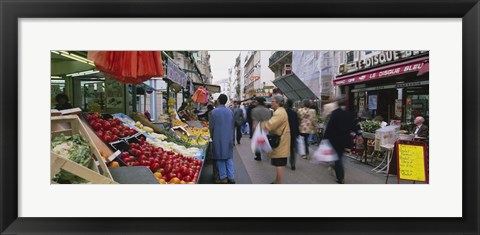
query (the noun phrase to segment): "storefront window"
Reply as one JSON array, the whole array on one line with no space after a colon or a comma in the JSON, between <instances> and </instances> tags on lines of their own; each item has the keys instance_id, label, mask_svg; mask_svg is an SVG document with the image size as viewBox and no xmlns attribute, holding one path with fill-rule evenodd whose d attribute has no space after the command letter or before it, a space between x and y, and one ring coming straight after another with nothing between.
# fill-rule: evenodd
<instances>
[{"instance_id":1,"label":"storefront window","mask_svg":"<svg viewBox=\"0 0 480 235\"><path fill-rule=\"evenodd\" d=\"M406 121L412 123L416 116L423 116L428 123L429 115L429 111L428 107L429 103L429 97L428 93L423 95L407 95L406 104Z\"/></svg>"},{"instance_id":2,"label":"storefront window","mask_svg":"<svg viewBox=\"0 0 480 235\"><path fill-rule=\"evenodd\" d=\"M80 101L80 107L85 111L90 112L94 112L105 113L105 81L81 81L80 83L81 87L81 91L82 97Z\"/></svg>"},{"instance_id":3,"label":"storefront window","mask_svg":"<svg viewBox=\"0 0 480 235\"><path fill-rule=\"evenodd\" d=\"M57 103L55 99L56 96L61 93L65 93L65 80L51 80L51 108L53 109L56 105Z\"/></svg>"}]
</instances>

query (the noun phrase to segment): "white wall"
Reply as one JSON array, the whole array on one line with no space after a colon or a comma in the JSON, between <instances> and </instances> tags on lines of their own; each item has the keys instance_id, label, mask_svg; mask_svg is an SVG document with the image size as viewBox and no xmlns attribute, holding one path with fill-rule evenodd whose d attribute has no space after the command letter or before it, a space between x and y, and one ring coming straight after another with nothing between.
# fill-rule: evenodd
<instances>
[{"instance_id":1,"label":"white wall","mask_svg":"<svg viewBox=\"0 0 480 235\"><path fill-rule=\"evenodd\" d=\"M269 59L274 52L275 51L262 51L260 52L261 56L260 60L261 64L261 78L262 86L264 81L266 86L270 86L273 85L273 82L271 82L275 79L275 75L268 66L269 66Z\"/></svg>"}]
</instances>

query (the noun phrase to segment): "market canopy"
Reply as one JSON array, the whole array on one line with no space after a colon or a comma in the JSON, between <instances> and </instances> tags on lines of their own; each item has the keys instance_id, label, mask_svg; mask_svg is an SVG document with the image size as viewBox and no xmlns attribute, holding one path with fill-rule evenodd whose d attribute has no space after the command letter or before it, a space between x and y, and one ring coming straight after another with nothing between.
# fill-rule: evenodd
<instances>
[{"instance_id":1,"label":"market canopy","mask_svg":"<svg viewBox=\"0 0 480 235\"><path fill-rule=\"evenodd\" d=\"M93 61L97 69L107 75L107 76L123 83L135 84L139 84L152 78L153 77L163 77L164 73L161 54L159 51L88 51L88 59Z\"/></svg>"},{"instance_id":2,"label":"market canopy","mask_svg":"<svg viewBox=\"0 0 480 235\"><path fill-rule=\"evenodd\" d=\"M318 99L316 95L294 74L296 73L291 73L291 74L281 77L273 81L273 82L277 88L278 87L284 94L287 98L292 100L295 101L305 99Z\"/></svg>"}]
</instances>

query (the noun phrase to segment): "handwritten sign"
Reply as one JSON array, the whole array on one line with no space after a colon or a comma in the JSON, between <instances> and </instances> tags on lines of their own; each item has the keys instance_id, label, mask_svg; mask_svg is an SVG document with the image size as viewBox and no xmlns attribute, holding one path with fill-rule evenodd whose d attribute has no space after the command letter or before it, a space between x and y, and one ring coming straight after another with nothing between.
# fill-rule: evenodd
<instances>
[{"instance_id":1,"label":"handwritten sign","mask_svg":"<svg viewBox=\"0 0 480 235\"><path fill-rule=\"evenodd\" d=\"M425 157L425 145L418 145L410 144L406 142L402 143L402 142L397 145L398 161L398 178L404 180L427 182L426 162Z\"/></svg>"}]
</instances>

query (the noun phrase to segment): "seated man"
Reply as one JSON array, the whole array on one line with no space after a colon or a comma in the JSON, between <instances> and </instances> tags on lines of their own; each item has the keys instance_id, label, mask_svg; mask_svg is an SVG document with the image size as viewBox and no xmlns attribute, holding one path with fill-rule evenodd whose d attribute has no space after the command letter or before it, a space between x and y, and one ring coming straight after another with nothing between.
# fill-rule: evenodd
<instances>
[{"instance_id":1,"label":"seated man","mask_svg":"<svg viewBox=\"0 0 480 235\"><path fill-rule=\"evenodd\" d=\"M419 116L415 118L414 123L416 126L415 131L412 133L415 134L415 138L421 137L424 138L428 138L428 126L427 126L423 124L425 120L422 116Z\"/></svg>"}]
</instances>

